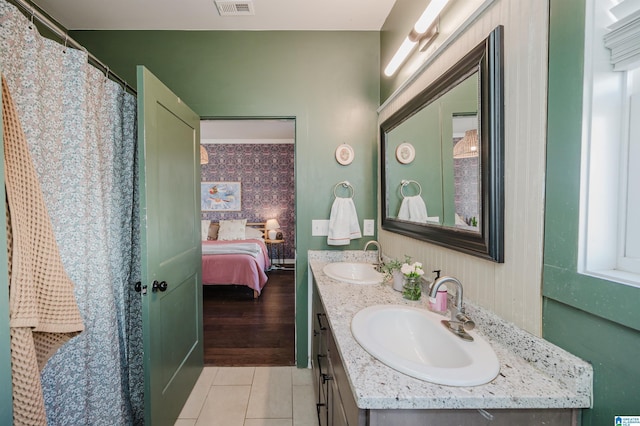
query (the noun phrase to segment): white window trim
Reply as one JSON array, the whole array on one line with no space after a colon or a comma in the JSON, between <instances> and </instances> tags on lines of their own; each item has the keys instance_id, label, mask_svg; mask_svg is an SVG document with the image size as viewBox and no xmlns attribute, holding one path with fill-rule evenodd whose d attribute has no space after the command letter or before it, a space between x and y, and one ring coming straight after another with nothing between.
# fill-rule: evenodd
<instances>
[{"instance_id":1,"label":"white window trim","mask_svg":"<svg viewBox=\"0 0 640 426\"><path fill-rule=\"evenodd\" d=\"M616 4L609 0L588 0L585 24L585 48L582 141L579 245L578 272L624 284L640 287L640 273L634 269L637 262L622 259L618 256L624 252L626 229L627 207L626 203L629 142L629 104L627 100L631 89L626 72L613 71L610 62L610 50L604 47L603 36L608 32L607 28L616 21L608 10ZM619 270L621 265L628 271Z\"/></svg>"}]
</instances>

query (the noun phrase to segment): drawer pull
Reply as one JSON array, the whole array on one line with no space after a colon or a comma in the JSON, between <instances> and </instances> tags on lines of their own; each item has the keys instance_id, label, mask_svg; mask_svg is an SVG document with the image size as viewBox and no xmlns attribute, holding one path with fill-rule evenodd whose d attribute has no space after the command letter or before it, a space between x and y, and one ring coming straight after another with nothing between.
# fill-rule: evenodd
<instances>
[{"instance_id":1,"label":"drawer pull","mask_svg":"<svg viewBox=\"0 0 640 426\"><path fill-rule=\"evenodd\" d=\"M326 315L322 313L317 313L317 319L319 327L319 328L321 331L325 331L326 329L327 328L323 325L321 317L326 317Z\"/></svg>"},{"instance_id":2,"label":"drawer pull","mask_svg":"<svg viewBox=\"0 0 640 426\"><path fill-rule=\"evenodd\" d=\"M324 385L327 381L333 380L333 377L327 374L322 374L321 377Z\"/></svg>"}]
</instances>

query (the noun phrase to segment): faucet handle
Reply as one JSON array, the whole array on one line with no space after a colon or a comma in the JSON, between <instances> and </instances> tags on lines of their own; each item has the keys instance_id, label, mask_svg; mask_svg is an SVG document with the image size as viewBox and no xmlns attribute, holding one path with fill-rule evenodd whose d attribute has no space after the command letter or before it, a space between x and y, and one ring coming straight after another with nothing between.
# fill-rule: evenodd
<instances>
[{"instance_id":1,"label":"faucet handle","mask_svg":"<svg viewBox=\"0 0 640 426\"><path fill-rule=\"evenodd\" d=\"M465 314L461 312L456 315L457 320L462 326L465 330L473 330L475 327L475 322Z\"/></svg>"}]
</instances>

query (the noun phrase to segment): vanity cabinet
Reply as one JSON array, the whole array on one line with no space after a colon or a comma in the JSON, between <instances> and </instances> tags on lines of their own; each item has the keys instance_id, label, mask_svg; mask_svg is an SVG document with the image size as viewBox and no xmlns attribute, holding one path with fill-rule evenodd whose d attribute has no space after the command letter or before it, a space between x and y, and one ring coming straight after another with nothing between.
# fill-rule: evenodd
<instances>
[{"instance_id":1,"label":"vanity cabinet","mask_svg":"<svg viewBox=\"0 0 640 426\"><path fill-rule=\"evenodd\" d=\"M326 311L314 280L312 303L313 326L312 331L312 366L317 405L319 426L427 426L434 425L443 426L476 425L499 426L528 425L564 426L580 424L580 410L556 408L546 409L406 409L362 409L357 406L351 386L327 316Z\"/></svg>"},{"instance_id":2,"label":"vanity cabinet","mask_svg":"<svg viewBox=\"0 0 640 426\"><path fill-rule=\"evenodd\" d=\"M331 331L324 307L317 293L317 288L314 288L312 308L313 321L312 334L312 366L319 426L348 426L365 425L364 417L366 413L358 408L353 397L343 365Z\"/></svg>"}]
</instances>

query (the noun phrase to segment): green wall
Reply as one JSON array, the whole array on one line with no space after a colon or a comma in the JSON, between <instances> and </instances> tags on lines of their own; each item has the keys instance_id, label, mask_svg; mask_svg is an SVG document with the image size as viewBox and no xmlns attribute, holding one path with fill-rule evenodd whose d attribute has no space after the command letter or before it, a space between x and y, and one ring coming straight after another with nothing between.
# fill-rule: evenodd
<instances>
[{"instance_id":1,"label":"green wall","mask_svg":"<svg viewBox=\"0 0 640 426\"><path fill-rule=\"evenodd\" d=\"M640 289L577 274L581 138L585 0L550 0L547 174L546 183L545 233L543 282L543 334L546 339L592 363L594 370L594 404L592 410L584 410L583 425L602 425L613 424L615 415L640 415L640 364L637 359L640 352Z\"/></svg>"},{"instance_id":2,"label":"green wall","mask_svg":"<svg viewBox=\"0 0 640 426\"><path fill-rule=\"evenodd\" d=\"M269 32L201 31L73 31L72 36L115 72L134 86L136 65L143 64L202 117L294 117L296 121L296 188L290 189L296 193L296 296L297 362L299 366L307 366L308 276L307 253L308 249L327 249L326 237L311 237L311 219L328 219L333 199L333 186L343 180L349 180L355 188L355 202L361 225L364 219L376 218L377 168L377 108L379 104L379 32L353 32L273 31ZM341 166L335 160L335 149L342 143L349 143L355 149L355 159L350 166ZM361 249L371 237L364 237L341 249Z\"/></svg>"}]
</instances>

